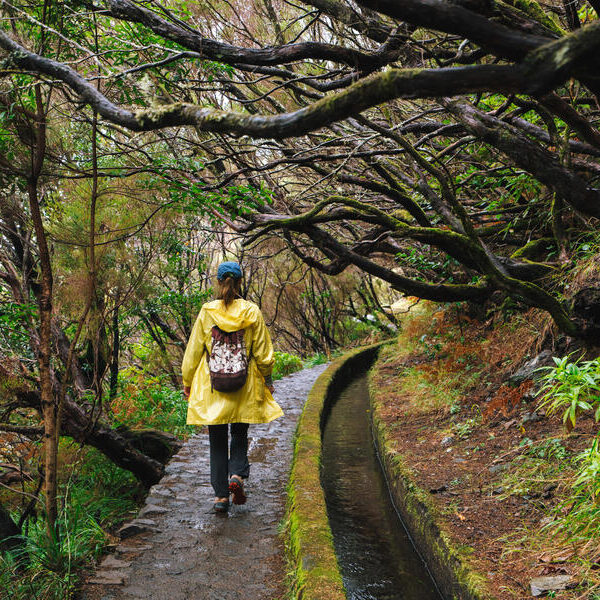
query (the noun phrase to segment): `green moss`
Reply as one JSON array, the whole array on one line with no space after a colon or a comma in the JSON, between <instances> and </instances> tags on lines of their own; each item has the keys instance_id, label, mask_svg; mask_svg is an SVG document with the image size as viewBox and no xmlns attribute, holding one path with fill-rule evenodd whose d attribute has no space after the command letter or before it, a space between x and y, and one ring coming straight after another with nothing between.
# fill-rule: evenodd
<instances>
[{"instance_id":1,"label":"green moss","mask_svg":"<svg viewBox=\"0 0 600 600\"><path fill-rule=\"evenodd\" d=\"M554 247L555 245L553 238L545 237L538 239L529 241L528 243L514 252L511 256L512 259L520 259L531 258L543 254L550 246Z\"/></svg>"},{"instance_id":2,"label":"green moss","mask_svg":"<svg viewBox=\"0 0 600 600\"><path fill-rule=\"evenodd\" d=\"M513 6L539 22L551 31L561 36L565 35L565 32L556 21L554 16L550 16L547 14L536 0L505 0L507 4Z\"/></svg>"}]
</instances>

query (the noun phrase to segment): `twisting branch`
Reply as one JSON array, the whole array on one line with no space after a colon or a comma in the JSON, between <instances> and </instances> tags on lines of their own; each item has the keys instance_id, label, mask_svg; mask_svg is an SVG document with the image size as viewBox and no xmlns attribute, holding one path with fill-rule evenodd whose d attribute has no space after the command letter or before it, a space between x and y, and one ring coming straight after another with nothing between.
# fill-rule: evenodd
<instances>
[{"instance_id":1,"label":"twisting branch","mask_svg":"<svg viewBox=\"0 0 600 600\"><path fill-rule=\"evenodd\" d=\"M267 48L246 48L232 45L206 38L193 29L175 24L164 19L154 12L127 0L106 0L107 10L102 12L118 19L142 24L165 39L175 42L188 49L197 52L206 60L214 60L230 64L266 66L280 65L301 60L310 59L332 61L363 69L371 70L390 61L391 56L377 54L373 55L353 49L326 43L306 42Z\"/></svg>"},{"instance_id":2,"label":"twisting branch","mask_svg":"<svg viewBox=\"0 0 600 600\"><path fill-rule=\"evenodd\" d=\"M531 173L540 181L558 193L572 207L587 215L600 217L600 189L589 186L586 181L564 166L549 152L531 140L516 128L491 115L478 110L473 106L463 101L446 101L445 105L454 116L479 138L499 149L513 160L517 165Z\"/></svg>"},{"instance_id":3,"label":"twisting branch","mask_svg":"<svg viewBox=\"0 0 600 600\"><path fill-rule=\"evenodd\" d=\"M592 54L600 48L600 22L595 22L569 36L538 49L525 62L515 65L487 65L434 69L391 69L356 82L347 89L298 110L273 116L248 115L204 108L193 104L177 103L133 112L115 105L70 67L28 51L14 41L4 32L0 31L0 46L9 53L9 62L20 68L47 75L64 82L80 95L82 102L88 104L107 120L137 131L158 129L171 126L192 125L200 130L263 137L282 138L301 135L395 98L427 98L487 91L524 93L535 95L545 94L568 77L582 59Z\"/></svg>"}]
</instances>

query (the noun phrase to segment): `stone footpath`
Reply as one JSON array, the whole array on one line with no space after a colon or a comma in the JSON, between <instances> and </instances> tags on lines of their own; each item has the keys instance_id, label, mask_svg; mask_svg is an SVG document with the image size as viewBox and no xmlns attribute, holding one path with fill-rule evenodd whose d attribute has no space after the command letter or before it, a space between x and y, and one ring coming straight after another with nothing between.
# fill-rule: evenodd
<instances>
[{"instance_id":1,"label":"stone footpath","mask_svg":"<svg viewBox=\"0 0 600 600\"><path fill-rule=\"evenodd\" d=\"M248 502L242 506L233 506L228 515L217 515L212 512L213 492L209 480L209 458L208 435L204 433L193 436L171 460L160 483L152 487L138 518L120 529L121 542L116 551L103 559L96 573L81 590L80 600L131 600L136 599L171 600L273 600L281 595L284 572L278 527L284 514L286 487L292 456L292 442L297 420L309 391L326 366L321 365L291 375L275 383L275 397L286 415L270 424L251 425L249 457L252 466L247 486Z\"/></svg>"}]
</instances>

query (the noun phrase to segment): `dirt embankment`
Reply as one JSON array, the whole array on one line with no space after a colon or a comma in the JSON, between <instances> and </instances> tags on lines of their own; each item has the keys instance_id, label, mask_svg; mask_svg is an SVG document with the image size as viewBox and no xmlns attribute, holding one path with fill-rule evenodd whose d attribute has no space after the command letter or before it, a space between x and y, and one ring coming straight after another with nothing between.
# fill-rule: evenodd
<instances>
[{"instance_id":1,"label":"dirt embankment","mask_svg":"<svg viewBox=\"0 0 600 600\"><path fill-rule=\"evenodd\" d=\"M371 386L379 424L384 428L386 437L415 482L428 494L442 530L479 575L490 596L502 600L532 598L531 581L541 576L570 575L569 589L550 591L547 597L597 600L600 596L600 546L595 535L580 536L576 541L557 526L572 511L572 489L578 466L577 456L591 444L599 429L592 416L581 416L572 432L565 431L560 416L547 416L535 395L537 384L530 379L540 360L511 379L521 366L541 354L541 341L548 330L543 317L532 312L500 323L471 320L451 309L443 311L429 305L405 320L397 343L383 349L371 375ZM565 351L555 347L541 356L541 362L551 362L551 356Z\"/></svg>"}]
</instances>

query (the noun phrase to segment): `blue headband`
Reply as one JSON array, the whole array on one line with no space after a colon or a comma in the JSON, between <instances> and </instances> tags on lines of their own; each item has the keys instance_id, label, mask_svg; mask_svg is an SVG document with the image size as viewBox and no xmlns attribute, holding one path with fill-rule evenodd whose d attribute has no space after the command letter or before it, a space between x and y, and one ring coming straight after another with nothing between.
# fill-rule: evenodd
<instances>
[{"instance_id":1,"label":"blue headband","mask_svg":"<svg viewBox=\"0 0 600 600\"><path fill-rule=\"evenodd\" d=\"M228 261L220 264L218 268L217 277L219 281L223 280L227 275L231 275L235 279L242 279L242 272L240 266L237 262Z\"/></svg>"}]
</instances>

